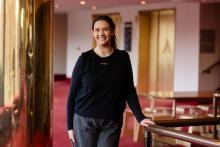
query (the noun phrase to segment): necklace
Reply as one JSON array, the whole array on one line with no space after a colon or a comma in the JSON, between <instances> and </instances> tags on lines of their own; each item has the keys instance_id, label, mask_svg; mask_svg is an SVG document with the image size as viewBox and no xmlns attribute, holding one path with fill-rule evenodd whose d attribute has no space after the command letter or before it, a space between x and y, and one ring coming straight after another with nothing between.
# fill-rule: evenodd
<instances>
[{"instance_id":1,"label":"necklace","mask_svg":"<svg viewBox=\"0 0 220 147\"><path fill-rule=\"evenodd\" d=\"M96 54L97 54L101 57L106 57L111 55L114 51L114 49L112 48L107 49L104 51L101 49L95 48L94 50Z\"/></svg>"}]
</instances>

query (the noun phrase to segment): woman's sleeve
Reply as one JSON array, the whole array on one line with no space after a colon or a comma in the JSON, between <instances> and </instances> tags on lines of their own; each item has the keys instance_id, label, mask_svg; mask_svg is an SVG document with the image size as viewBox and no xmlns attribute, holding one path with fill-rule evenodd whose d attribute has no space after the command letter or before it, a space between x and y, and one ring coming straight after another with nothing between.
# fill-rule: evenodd
<instances>
[{"instance_id":1,"label":"woman's sleeve","mask_svg":"<svg viewBox=\"0 0 220 147\"><path fill-rule=\"evenodd\" d=\"M127 59L126 57L127 63L127 70L128 68L127 74L128 72L127 79L127 84L128 88L127 93L127 101L129 106L134 114L136 118L139 123L144 119L146 118L144 114L142 112L138 98L136 90L134 86L133 78L133 74L130 60L128 53L127 55Z\"/></svg>"},{"instance_id":2,"label":"woman's sleeve","mask_svg":"<svg viewBox=\"0 0 220 147\"><path fill-rule=\"evenodd\" d=\"M75 98L77 94L78 89L80 85L82 69L83 60L82 59L82 54L78 59L73 70L72 74L70 87L69 92L67 99L67 130L73 129L73 124L74 108L74 104Z\"/></svg>"}]
</instances>

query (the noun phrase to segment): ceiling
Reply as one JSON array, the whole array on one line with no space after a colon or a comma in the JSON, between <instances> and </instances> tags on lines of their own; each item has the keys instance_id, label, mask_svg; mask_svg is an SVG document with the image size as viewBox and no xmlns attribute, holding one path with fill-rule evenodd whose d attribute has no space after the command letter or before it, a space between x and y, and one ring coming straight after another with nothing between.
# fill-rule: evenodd
<instances>
[{"instance_id":1,"label":"ceiling","mask_svg":"<svg viewBox=\"0 0 220 147\"><path fill-rule=\"evenodd\" d=\"M84 10L88 9L86 10L92 9L93 5L94 6L98 9L101 8L105 8L121 6L138 5L140 5L141 0L85 0L86 2L86 4L82 6L82 5L79 4L80 0L54 0L55 8L55 12L64 12L62 13L69 12L75 10L80 10L80 9ZM147 4L148 3L153 3L170 2L198 2L209 3L213 3L220 2L220 0L145 0Z\"/></svg>"}]
</instances>

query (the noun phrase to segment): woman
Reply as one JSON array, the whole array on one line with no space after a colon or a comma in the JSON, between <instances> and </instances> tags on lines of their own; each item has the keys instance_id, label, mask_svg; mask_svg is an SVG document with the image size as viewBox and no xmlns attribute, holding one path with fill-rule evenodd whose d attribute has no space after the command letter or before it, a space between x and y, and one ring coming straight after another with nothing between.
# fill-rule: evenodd
<instances>
[{"instance_id":1,"label":"woman","mask_svg":"<svg viewBox=\"0 0 220 147\"><path fill-rule=\"evenodd\" d=\"M92 33L97 45L95 48L83 53L78 59L73 71L71 84L67 104L67 124L68 134L71 141L73 143L78 147L118 147L123 120L123 113L127 101L137 120L143 127L153 123L150 118L144 116L141 110L136 91L134 87L132 70L129 55L124 51L119 50L116 48L115 25L111 18L107 16L100 16L92 23Z\"/></svg>"}]
</instances>

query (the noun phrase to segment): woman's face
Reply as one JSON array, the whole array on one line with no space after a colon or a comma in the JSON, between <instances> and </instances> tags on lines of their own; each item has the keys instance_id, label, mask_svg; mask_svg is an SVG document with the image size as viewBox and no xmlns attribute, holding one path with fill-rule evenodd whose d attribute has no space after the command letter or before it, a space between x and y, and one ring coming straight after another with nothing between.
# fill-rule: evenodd
<instances>
[{"instance_id":1,"label":"woman's face","mask_svg":"<svg viewBox=\"0 0 220 147\"><path fill-rule=\"evenodd\" d=\"M110 47L111 43L111 36L115 34L114 33L111 29L108 22L107 22L103 20L98 20L100 21L95 22L94 27L93 31L92 29L93 36L96 41L97 45L102 46L107 46L109 45Z\"/></svg>"}]
</instances>

